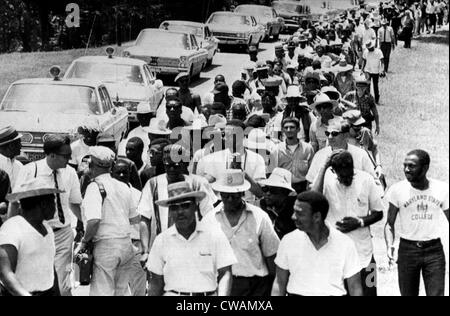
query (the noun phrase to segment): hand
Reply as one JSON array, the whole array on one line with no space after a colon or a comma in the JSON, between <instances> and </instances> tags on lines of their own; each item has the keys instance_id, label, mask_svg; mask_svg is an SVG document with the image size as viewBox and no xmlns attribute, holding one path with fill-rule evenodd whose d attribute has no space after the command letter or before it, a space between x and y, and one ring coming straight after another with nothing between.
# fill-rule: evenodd
<instances>
[{"instance_id":1,"label":"hand","mask_svg":"<svg viewBox=\"0 0 450 316\"><path fill-rule=\"evenodd\" d=\"M76 248L75 248L73 256L76 257L80 254L84 252L87 248L87 243L82 241L83 242L80 242Z\"/></svg>"},{"instance_id":2,"label":"hand","mask_svg":"<svg viewBox=\"0 0 450 316\"><path fill-rule=\"evenodd\" d=\"M148 258L149 254L147 253L142 253L140 259L140 263L143 268L145 268Z\"/></svg>"},{"instance_id":3,"label":"hand","mask_svg":"<svg viewBox=\"0 0 450 316\"><path fill-rule=\"evenodd\" d=\"M339 149L334 151L333 151L329 157L327 159L325 165L325 169L327 169L331 167L331 162L334 157L338 154L342 153L345 150Z\"/></svg>"},{"instance_id":4,"label":"hand","mask_svg":"<svg viewBox=\"0 0 450 316\"><path fill-rule=\"evenodd\" d=\"M380 133L380 127L381 126L377 125L375 130L375 134L378 136Z\"/></svg>"},{"instance_id":5,"label":"hand","mask_svg":"<svg viewBox=\"0 0 450 316\"><path fill-rule=\"evenodd\" d=\"M391 269L395 264L395 248L394 246L390 246L389 248L388 246L387 253L389 268Z\"/></svg>"},{"instance_id":6,"label":"hand","mask_svg":"<svg viewBox=\"0 0 450 316\"><path fill-rule=\"evenodd\" d=\"M340 232L344 233L348 233L353 231L359 228L361 228L360 223L360 221L356 218L349 217L345 217L344 219L339 222L336 223L337 228Z\"/></svg>"}]
</instances>

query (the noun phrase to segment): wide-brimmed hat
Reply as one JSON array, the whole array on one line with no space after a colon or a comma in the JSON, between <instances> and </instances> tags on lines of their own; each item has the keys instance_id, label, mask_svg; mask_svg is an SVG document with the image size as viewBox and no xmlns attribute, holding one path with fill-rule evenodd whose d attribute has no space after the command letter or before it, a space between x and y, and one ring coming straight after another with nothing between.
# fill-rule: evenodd
<instances>
[{"instance_id":1,"label":"wide-brimmed hat","mask_svg":"<svg viewBox=\"0 0 450 316\"><path fill-rule=\"evenodd\" d=\"M239 193L248 191L251 187L250 183L245 179L245 175L243 171L236 169L229 169L222 173L219 177L212 185L212 189L220 193Z\"/></svg>"},{"instance_id":2,"label":"wide-brimmed hat","mask_svg":"<svg viewBox=\"0 0 450 316\"><path fill-rule=\"evenodd\" d=\"M274 187L282 188L295 192L295 191L292 187L292 174L289 170L282 168L275 168L269 178L265 180L262 180L258 183L263 186Z\"/></svg>"},{"instance_id":3,"label":"wide-brimmed hat","mask_svg":"<svg viewBox=\"0 0 450 316\"><path fill-rule=\"evenodd\" d=\"M338 62L340 63L334 67L334 69L336 73L340 73L347 72L353 70L353 67L347 63L348 62L344 59L342 59Z\"/></svg>"},{"instance_id":4,"label":"wide-brimmed hat","mask_svg":"<svg viewBox=\"0 0 450 316\"><path fill-rule=\"evenodd\" d=\"M262 61L257 61L255 67L255 71L259 71L268 70L268 67L266 63Z\"/></svg>"},{"instance_id":5,"label":"wide-brimmed hat","mask_svg":"<svg viewBox=\"0 0 450 316\"><path fill-rule=\"evenodd\" d=\"M331 98L329 99L335 100L337 101L341 99L341 93L333 86L325 86L321 89L321 93L323 93L329 96Z\"/></svg>"},{"instance_id":6,"label":"wide-brimmed hat","mask_svg":"<svg viewBox=\"0 0 450 316\"><path fill-rule=\"evenodd\" d=\"M171 130L167 128L167 123L163 119L153 118L152 118L150 122L149 126L144 128L145 129L143 130L149 134L166 136L171 134L172 132Z\"/></svg>"},{"instance_id":7,"label":"wide-brimmed hat","mask_svg":"<svg viewBox=\"0 0 450 316\"><path fill-rule=\"evenodd\" d=\"M185 72L182 72L180 73L175 77L174 82L177 83L179 79L187 77L188 79L189 77L189 73Z\"/></svg>"},{"instance_id":8,"label":"wide-brimmed hat","mask_svg":"<svg viewBox=\"0 0 450 316\"><path fill-rule=\"evenodd\" d=\"M190 183L186 182L179 182L177 183L169 184L167 188L168 192L168 199L156 201L155 203L160 206L169 207L170 205L184 200L195 199L197 203L198 203L206 197L206 193L202 191L194 191Z\"/></svg>"},{"instance_id":9,"label":"wide-brimmed hat","mask_svg":"<svg viewBox=\"0 0 450 316\"><path fill-rule=\"evenodd\" d=\"M333 109L334 108L337 106L338 106L338 102L334 100L331 100L329 96L327 94L323 93L319 93L316 97L315 96L314 103L310 105L311 109L314 110L319 106L325 104L331 104Z\"/></svg>"},{"instance_id":10,"label":"wide-brimmed hat","mask_svg":"<svg viewBox=\"0 0 450 316\"><path fill-rule=\"evenodd\" d=\"M6 199L10 202L16 202L26 198L36 197L39 196L50 195L59 193L63 193L64 191L55 188L54 183L50 181L48 177L37 177L23 183L12 193L7 195Z\"/></svg>"},{"instance_id":11,"label":"wide-brimmed hat","mask_svg":"<svg viewBox=\"0 0 450 316\"><path fill-rule=\"evenodd\" d=\"M364 124L365 123L366 123L365 119L362 116L361 112L358 110L350 110L343 113L343 118L347 120L351 125L359 126Z\"/></svg>"},{"instance_id":12,"label":"wide-brimmed hat","mask_svg":"<svg viewBox=\"0 0 450 316\"><path fill-rule=\"evenodd\" d=\"M0 146L3 146L22 138L22 135L17 132L16 129L11 126L7 126L7 127L0 129Z\"/></svg>"},{"instance_id":13,"label":"wide-brimmed hat","mask_svg":"<svg viewBox=\"0 0 450 316\"><path fill-rule=\"evenodd\" d=\"M287 98L300 98L302 97L300 91L299 86L292 85L288 87L286 96L284 97Z\"/></svg>"},{"instance_id":14,"label":"wide-brimmed hat","mask_svg":"<svg viewBox=\"0 0 450 316\"><path fill-rule=\"evenodd\" d=\"M248 136L244 141L244 145L246 148L258 150L259 149L263 150L267 150L268 148L267 140L267 136L265 132L260 129L256 128L251 130Z\"/></svg>"}]
</instances>

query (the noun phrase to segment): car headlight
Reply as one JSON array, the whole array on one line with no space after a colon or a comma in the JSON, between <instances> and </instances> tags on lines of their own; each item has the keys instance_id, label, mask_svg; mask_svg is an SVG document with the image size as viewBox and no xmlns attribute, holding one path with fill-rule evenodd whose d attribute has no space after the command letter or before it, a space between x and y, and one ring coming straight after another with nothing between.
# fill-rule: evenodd
<instances>
[{"instance_id":1,"label":"car headlight","mask_svg":"<svg viewBox=\"0 0 450 316\"><path fill-rule=\"evenodd\" d=\"M181 56L179 60L179 64L180 68L187 68L188 64L188 60L187 56Z\"/></svg>"},{"instance_id":2,"label":"car headlight","mask_svg":"<svg viewBox=\"0 0 450 316\"><path fill-rule=\"evenodd\" d=\"M22 135L21 142L23 143L30 144L32 143L34 138L32 134L30 133L23 133Z\"/></svg>"},{"instance_id":3,"label":"car headlight","mask_svg":"<svg viewBox=\"0 0 450 316\"><path fill-rule=\"evenodd\" d=\"M128 51L124 51L123 53L123 57L127 57L126 58L131 56L131 53Z\"/></svg>"}]
</instances>

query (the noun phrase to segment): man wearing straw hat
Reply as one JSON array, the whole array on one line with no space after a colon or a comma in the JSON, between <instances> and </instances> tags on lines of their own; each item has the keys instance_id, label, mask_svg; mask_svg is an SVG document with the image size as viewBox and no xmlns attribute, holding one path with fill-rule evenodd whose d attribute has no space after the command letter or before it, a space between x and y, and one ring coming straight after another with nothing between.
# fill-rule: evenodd
<instances>
[{"instance_id":1,"label":"man wearing straw hat","mask_svg":"<svg viewBox=\"0 0 450 316\"><path fill-rule=\"evenodd\" d=\"M45 222L52 219L56 211L55 202L55 194L61 194L61 190L55 188L54 184L45 177L38 177L23 183L11 194L7 196L8 202L20 202L22 213L9 219L0 229L0 296L60 296L59 291L55 277L54 266L55 252L55 238L52 228Z\"/></svg>"},{"instance_id":2,"label":"man wearing straw hat","mask_svg":"<svg viewBox=\"0 0 450 316\"><path fill-rule=\"evenodd\" d=\"M8 175L10 179L12 188L14 187L19 173L22 167L22 163L16 160L16 157L20 155L21 149L21 141L22 135L17 132L16 129L10 126L0 129L0 169L5 171Z\"/></svg>"},{"instance_id":3,"label":"man wearing straw hat","mask_svg":"<svg viewBox=\"0 0 450 316\"><path fill-rule=\"evenodd\" d=\"M245 202L244 198L245 192L249 190L251 185L245 178L245 174L240 170L229 169L221 173L217 180L211 187L220 194L223 202L218 205L214 211L209 213L203 220L206 225L219 225L230 242L238 261L232 268L233 278L231 296L269 296L271 290L275 272L274 260L278 249L279 239L274 230L269 216L259 208Z\"/></svg>"},{"instance_id":4,"label":"man wearing straw hat","mask_svg":"<svg viewBox=\"0 0 450 316\"><path fill-rule=\"evenodd\" d=\"M150 296L199 296L203 297L210 296L229 296L231 288L231 266L237 262L229 243L220 229L198 221L196 215L199 211L199 204L206 196L206 192L194 190L189 182L177 182L169 185L167 198L156 201L157 205L168 209L174 221L174 225L156 237L147 265L150 275Z\"/></svg>"}]
</instances>

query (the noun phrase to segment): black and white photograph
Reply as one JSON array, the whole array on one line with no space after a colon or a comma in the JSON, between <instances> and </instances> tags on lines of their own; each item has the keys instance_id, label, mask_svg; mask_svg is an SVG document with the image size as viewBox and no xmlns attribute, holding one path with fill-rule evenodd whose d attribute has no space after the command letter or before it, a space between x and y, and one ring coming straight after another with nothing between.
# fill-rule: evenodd
<instances>
[{"instance_id":1,"label":"black and white photograph","mask_svg":"<svg viewBox=\"0 0 450 316\"><path fill-rule=\"evenodd\" d=\"M449 296L449 0L47 0L0 0L0 296L172 296L165 312L196 312L279 311L288 307L276 296Z\"/></svg>"}]
</instances>

